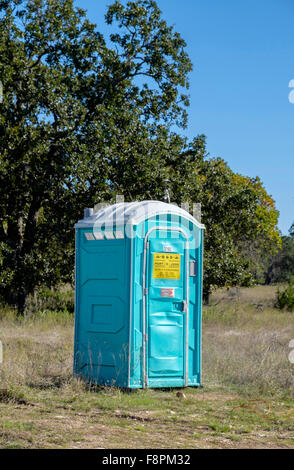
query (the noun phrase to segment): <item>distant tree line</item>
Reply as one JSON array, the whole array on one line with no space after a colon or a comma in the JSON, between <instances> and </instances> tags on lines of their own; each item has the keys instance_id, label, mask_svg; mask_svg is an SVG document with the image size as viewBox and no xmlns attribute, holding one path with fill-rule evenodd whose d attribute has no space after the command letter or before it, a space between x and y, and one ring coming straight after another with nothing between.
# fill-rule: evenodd
<instances>
[{"instance_id":1,"label":"distant tree line","mask_svg":"<svg viewBox=\"0 0 294 470\"><path fill-rule=\"evenodd\" d=\"M266 257L264 265L263 277L261 280L266 284L283 283L291 281L291 279L294 279L294 243L293 230L291 236L282 236L282 248L275 254L270 255Z\"/></svg>"},{"instance_id":2,"label":"distant tree line","mask_svg":"<svg viewBox=\"0 0 294 470\"><path fill-rule=\"evenodd\" d=\"M74 248L73 224L82 217L83 209L102 201L114 202L117 195L122 193L126 201L153 199L164 200L167 188L172 202L201 202L205 226L204 294L207 301L214 287L252 284L257 276L253 266L261 266L265 252L272 263L280 256L281 238L277 227L278 215L274 201L267 193L259 178L250 178L234 173L223 159L210 157L207 153L205 135L198 135L190 142L178 132L187 125L189 73L192 69L185 42L165 21L154 0L116 1L109 7L105 17L106 24L113 25L113 33L106 39L87 18L84 10L74 7L74 0L0 0L0 77L3 84L3 101L0 108L0 295L6 302L16 305L20 313L24 312L28 295L41 285L52 286L73 280Z\"/></svg>"}]
</instances>

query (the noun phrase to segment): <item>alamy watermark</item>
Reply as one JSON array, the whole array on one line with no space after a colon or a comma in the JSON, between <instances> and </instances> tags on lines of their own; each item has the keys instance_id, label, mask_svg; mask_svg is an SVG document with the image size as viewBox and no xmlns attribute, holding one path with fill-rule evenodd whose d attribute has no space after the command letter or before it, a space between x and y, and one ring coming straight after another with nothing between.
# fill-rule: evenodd
<instances>
[{"instance_id":1,"label":"alamy watermark","mask_svg":"<svg viewBox=\"0 0 294 470\"><path fill-rule=\"evenodd\" d=\"M102 240L105 236L107 239L124 238L132 238L137 236L137 232L133 230L133 226L144 222L144 234L154 226L155 218L157 223L161 228L169 231L169 238L178 238L182 235L177 231L171 231L169 227L170 222L178 224L190 224L196 220L196 225L201 225L201 204L184 202L179 205L175 203L170 203L163 206L161 202L157 201L146 201L131 203L124 203L124 198L121 194L116 197L116 204L102 203L97 204L92 208L85 209L84 214L84 219L81 223L81 227L92 227L91 233L89 230L84 234L88 241L95 240ZM196 230L195 223L189 226L190 231ZM185 223L182 219L187 219Z\"/></svg>"},{"instance_id":2,"label":"alamy watermark","mask_svg":"<svg viewBox=\"0 0 294 470\"><path fill-rule=\"evenodd\" d=\"M292 80L290 80L289 84L289 88L293 88L293 90L290 91L288 98L290 103L293 104L294 104L294 80L293 78Z\"/></svg>"}]
</instances>

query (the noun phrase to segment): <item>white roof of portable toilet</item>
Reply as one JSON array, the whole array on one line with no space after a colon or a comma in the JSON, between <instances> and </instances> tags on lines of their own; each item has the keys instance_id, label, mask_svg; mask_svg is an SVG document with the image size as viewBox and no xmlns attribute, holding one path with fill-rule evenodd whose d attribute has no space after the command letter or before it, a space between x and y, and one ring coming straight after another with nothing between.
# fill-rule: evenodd
<instances>
[{"instance_id":1,"label":"white roof of portable toilet","mask_svg":"<svg viewBox=\"0 0 294 470\"><path fill-rule=\"evenodd\" d=\"M92 227L96 225L103 226L113 226L114 222L117 225L126 225L124 224L136 225L148 218L162 214L172 214L180 217L184 217L200 228L204 228L204 226L185 210L173 204L170 204L158 201L140 201L142 202L118 203L101 209L96 212L90 209L90 216L86 217L78 222L75 226L76 228L80 227L81 228Z\"/></svg>"}]
</instances>

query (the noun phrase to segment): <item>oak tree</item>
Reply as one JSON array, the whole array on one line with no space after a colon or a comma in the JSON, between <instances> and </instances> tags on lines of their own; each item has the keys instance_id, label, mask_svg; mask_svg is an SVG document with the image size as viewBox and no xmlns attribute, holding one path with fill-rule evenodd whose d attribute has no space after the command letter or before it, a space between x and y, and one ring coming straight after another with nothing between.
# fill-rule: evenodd
<instances>
[{"instance_id":1,"label":"oak tree","mask_svg":"<svg viewBox=\"0 0 294 470\"><path fill-rule=\"evenodd\" d=\"M74 0L0 0L0 75L3 85L3 101L0 105L0 293L8 302L17 303L20 312L24 311L27 297L41 282L53 286L59 279L67 279L72 270L73 224L81 215L83 207L105 200L111 200L116 191L121 191L122 180L129 191L139 180L143 188L141 194L151 195L155 186L163 179L157 143L161 141L171 125L185 126L188 99L183 90L188 87L188 74L191 69L191 63L185 51L185 42L164 20L155 2L151 0L128 1L125 5L117 1L110 6L105 17L107 24L116 26L108 41L87 18L84 10L74 7ZM128 177L135 168L137 180L128 181Z\"/></svg>"}]
</instances>

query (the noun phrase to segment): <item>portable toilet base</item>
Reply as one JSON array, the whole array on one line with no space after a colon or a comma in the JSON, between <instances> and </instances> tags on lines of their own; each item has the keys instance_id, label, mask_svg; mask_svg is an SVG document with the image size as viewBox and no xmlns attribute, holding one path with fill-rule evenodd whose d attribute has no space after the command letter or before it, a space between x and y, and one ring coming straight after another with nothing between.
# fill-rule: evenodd
<instances>
[{"instance_id":1,"label":"portable toilet base","mask_svg":"<svg viewBox=\"0 0 294 470\"><path fill-rule=\"evenodd\" d=\"M174 205L156 201L145 201L132 203L119 203L98 211L88 210L85 218L76 224L76 275L75 310L74 374L94 384L111 385L128 388L200 386L201 382L201 337L203 226L186 211Z\"/></svg>"}]
</instances>

